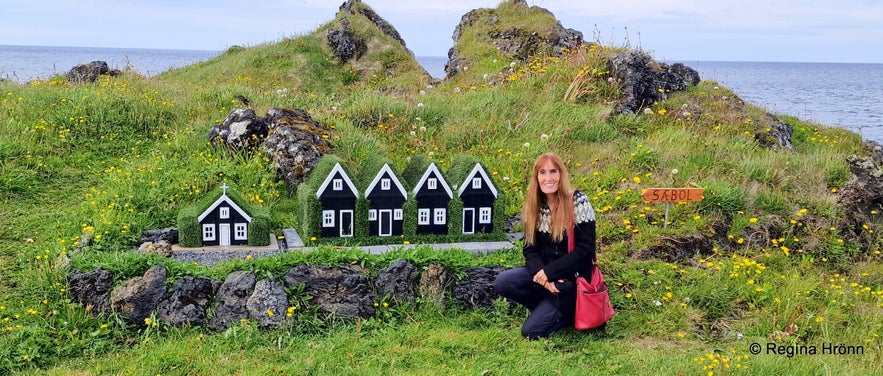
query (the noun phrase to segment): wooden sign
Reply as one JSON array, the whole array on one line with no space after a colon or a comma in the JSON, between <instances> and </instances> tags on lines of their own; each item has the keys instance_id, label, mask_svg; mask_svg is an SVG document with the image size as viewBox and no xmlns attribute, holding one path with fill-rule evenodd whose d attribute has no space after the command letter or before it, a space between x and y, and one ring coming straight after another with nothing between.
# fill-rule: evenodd
<instances>
[{"instance_id":1,"label":"wooden sign","mask_svg":"<svg viewBox=\"0 0 883 376\"><path fill-rule=\"evenodd\" d=\"M704 188L648 188L643 191L641 197L645 200L651 202L694 202L701 201L703 197Z\"/></svg>"}]
</instances>

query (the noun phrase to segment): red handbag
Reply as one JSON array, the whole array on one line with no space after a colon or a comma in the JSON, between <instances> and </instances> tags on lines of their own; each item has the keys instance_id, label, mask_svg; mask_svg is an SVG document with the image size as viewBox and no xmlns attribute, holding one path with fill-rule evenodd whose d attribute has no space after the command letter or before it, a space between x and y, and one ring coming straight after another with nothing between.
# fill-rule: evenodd
<instances>
[{"instance_id":1,"label":"red handbag","mask_svg":"<svg viewBox=\"0 0 883 376\"><path fill-rule=\"evenodd\" d=\"M590 282L578 274L576 278L576 304L574 324L574 328L578 330L588 330L597 328L603 325L613 317L615 313L609 298L608 289L599 268L597 266L597 259L594 257ZM570 233L568 237L568 251L571 252L574 248L574 241L573 221L570 227Z\"/></svg>"}]
</instances>

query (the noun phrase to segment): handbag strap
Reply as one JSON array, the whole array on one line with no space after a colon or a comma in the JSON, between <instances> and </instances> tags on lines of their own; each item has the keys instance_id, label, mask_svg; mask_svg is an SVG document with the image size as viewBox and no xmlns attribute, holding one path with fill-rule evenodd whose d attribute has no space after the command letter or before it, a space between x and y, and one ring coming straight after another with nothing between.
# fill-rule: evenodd
<instances>
[{"instance_id":1,"label":"handbag strap","mask_svg":"<svg viewBox=\"0 0 883 376\"><path fill-rule=\"evenodd\" d=\"M575 241L574 222L575 221L571 220L569 228L568 239L568 252L572 252L574 250L575 246ZM595 256L592 261L593 261L593 266L597 264L597 257L595 254Z\"/></svg>"}]
</instances>

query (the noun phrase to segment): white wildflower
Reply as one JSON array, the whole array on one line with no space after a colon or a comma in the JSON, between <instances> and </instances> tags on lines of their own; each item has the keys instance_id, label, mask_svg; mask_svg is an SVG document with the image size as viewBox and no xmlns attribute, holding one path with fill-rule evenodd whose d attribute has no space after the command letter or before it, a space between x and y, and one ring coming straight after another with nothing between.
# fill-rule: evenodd
<instances>
[{"instance_id":1,"label":"white wildflower","mask_svg":"<svg viewBox=\"0 0 883 376\"><path fill-rule=\"evenodd\" d=\"M550 135L544 134L543 133L540 137L541 141L544 141L548 140L549 136Z\"/></svg>"},{"instance_id":2,"label":"white wildflower","mask_svg":"<svg viewBox=\"0 0 883 376\"><path fill-rule=\"evenodd\" d=\"M679 172L679 171L676 167L674 170L673 168L671 172L672 174L673 175L678 174Z\"/></svg>"},{"instance_id":3,"label":"white wildflower","mask_svg":"<svg viewBox=\"0 0 883 376\"><path fill-rule=\"evenodd\" d=\"M652 114L653 112L653 110L649 108L645 108L643 111L644 114L647 115Z\"/></svg>"},{"instance_id":4,"label":"white wildflower","mask_svg":"<svg viewBox=\"0 0 883 376\"><path fill-rule=\"evenodd\" d=\"M524 145L525 148L529 148L530 147L530 143L529 142L525 142Z\"/></svg>"},{"instance_id":5,"label":"white wildflower","mask_svg":"<svg viewBox=\"0 0 883 376\"><path fill-rule=\"evenodd\" d=\"M663 303L657 300L655 300L653 301L656 306L661 306L662 304Z\"/></svg>"},{"instance_id":6,"label":"white wildflower","mask_svg":"<svg viewBox=\"0 0 883 376\"><path fill-rule=\"evenodd\" d=\"M426 91L424 90L420 90L419 94L422 95L426 95Z\"/></svg>"},{"instance_id":7,"label":"white wildflower","mask_svg":"<svg viewBox=\"0 0 883 376\"><path fill-rule=\"evenodd\" d=\"M418 104L417 102L417 107L419 108L423 108L424 106L425 105L421 102L419 102Z\"/></svg>"},{"instance_id":8,"label":"white wildflower","mask_svg":"<svg viewBox=\"0 0 883 376\"><path fill-rule=\"evenodd\" d=\"M424 132L428 129L424 126L420 126L422 127L419 127L420 132Z\"/></svg>"}]
</instances>

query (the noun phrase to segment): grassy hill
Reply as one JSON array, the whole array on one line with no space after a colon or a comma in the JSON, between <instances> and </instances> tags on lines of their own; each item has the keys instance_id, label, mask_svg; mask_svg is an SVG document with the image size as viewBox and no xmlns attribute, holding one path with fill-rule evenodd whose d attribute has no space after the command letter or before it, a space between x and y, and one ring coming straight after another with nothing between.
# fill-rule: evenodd
<instances>
[{"instance_id":1,"label":"grassy hill","mask_svg":"<svg viewBox=\"0 0 883 376\"><path fill-rule=\"evenodd\" d=\"M542 53L521 61L485 45L478 30L466 31L456 47L469 68L439 83L427 76L409 51L362 12L368 5L352 1L352 6L310 34L249 47L233 47L211 60L146 78L132 72L88 84L69 84L60 77L23 85L0 81L0 374L120 374L518 374L559 372L563 374L880 374L883 325L883 274L880 207L849 211L839 202L851 176L845 157L868 155L858 134L780 115L793 130L792 149L770 149L758 141L769 120L765 110L742 102L732 91L710 80L669 95L637 114L615 114L621 88L607 80L607 60L626 49L597 43L557 55ZM529 342L518 337L525 311L500 304L493 310L465 311L455 308L379 306L377 317L355 323L322 320L308 312L295 312L285 328L266 331L247 321L222 333L152 323L144 327L130 325L115 316L97 318L67 298L67 273L105 267L120 281L140 275L153 264L166 264L171 279L190 274L218 278L231 271L245 269L277 276L296 263L357 264L376 271L400 256L422 267L439 260L456 270L473 265L520 265L520 248L479 258L460 252L434 252L427 247L380 256L329 248L308 254L290 254L205 267L132 252L143 230L172 226L180 209L194 205L224 180L252 204L270 211L273 231L296 226L298 203L262 152L233 151L208 143L206 133L238 105L235 95L248 96L260 116L270 107L302 108L330 131L335 153L353 169L372 155L383 155L401 172L410 157L423 156L445 169L463 154L479 159L510 198L507 214L518 213L532 160L546 150L563 155L576 186L589 195L599 217L600 255L618 314L601 333L564 332L544 341ZM493 10L504 26L523 25L543 33L553 28L554 17L518 2L504 2ZM705 201L671 206L669 224L664 224L665 205L644 202L641 189L657 187L705 187ZM343 23L368 46L362 57L344 62L335 56L326 36ZM850 354L823 354L823 347L843 344ZM753 342L763 346L760 355L750 352Z\"/></svg>"}]
</instances>

